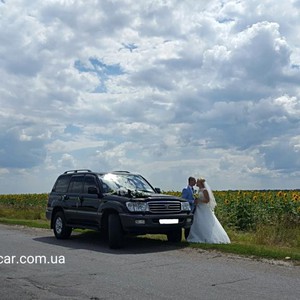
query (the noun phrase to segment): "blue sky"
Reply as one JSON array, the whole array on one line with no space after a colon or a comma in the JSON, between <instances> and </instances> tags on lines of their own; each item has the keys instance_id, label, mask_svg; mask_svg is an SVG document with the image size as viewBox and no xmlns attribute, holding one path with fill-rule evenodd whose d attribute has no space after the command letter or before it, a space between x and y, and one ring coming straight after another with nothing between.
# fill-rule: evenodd
<instances>
[{"instance_id":1,"label":"blue sky","mask_svg":"<svg viewBox=\"0 0 300 300\"><path fill-rule=\"evenodd\" d=\"M50 0L44 1L6 0L0 2L0 106L0 194L49 192L57 176L65 170L80 168L89 168L96 171L127 170L143 174L152 184L165 190L182 190L190 175L206 177L211 187L218 190L237 189L300 189L300 1L255 0L249 1L175 1L162 0L146 1L84 1Z\"/></svg>"}]
</instances>

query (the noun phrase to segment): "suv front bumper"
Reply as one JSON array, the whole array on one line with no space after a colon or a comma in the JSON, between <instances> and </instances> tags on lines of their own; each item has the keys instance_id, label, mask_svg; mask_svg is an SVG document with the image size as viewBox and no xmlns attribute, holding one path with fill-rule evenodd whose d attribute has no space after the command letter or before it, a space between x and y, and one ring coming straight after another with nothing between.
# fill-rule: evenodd
<instances>
[{"instance_id":1,"label":"suv front bumper","mask_svg":"<svg viewBox=\"0 0 300 300\"><path fill-rule=\"evenodd\" d=\"M160 214L161 215L131 214L119 214L124 231L131 233L138 233L142 234L149 233L165 233L173 229L178 228L190 228L193 221L193 213L186 214L181 214L166 215Z\"/></svg>"}]
</instances>

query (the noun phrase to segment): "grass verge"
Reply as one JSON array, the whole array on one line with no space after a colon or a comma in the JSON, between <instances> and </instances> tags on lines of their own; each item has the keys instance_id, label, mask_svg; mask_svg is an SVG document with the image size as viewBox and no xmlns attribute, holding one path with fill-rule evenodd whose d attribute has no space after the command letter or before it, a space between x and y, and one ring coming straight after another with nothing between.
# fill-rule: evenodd
<instances>
[{"instance_id":1,"label":"grass verge","mask_svg":"<svg viewBox=\"0 0 300 300\"><path fill-rule=\"evenodd\" d=\"M276 248L264 245L254 245L242 244L237 242L233 242L230 244L190 244L189 246L193 248L199 248L207 250L217 250L222 252L236 254L251 257L264 258L268 259L285 260L298 261L300 265L300 254L298 248Z\"/></svg>"},{"instance_id":2,"label":"grass verge","mask_svg":"<svg viewBox=\"0 0 300 300\"><path fill-rule=\"evenodd\" d=\"M251 244L251 241L255 240L255 234L253 233L235 232L233 239L231 239L231 244L212 244L192 243L188 243L183 237L183 241L181 243L188 247L196 249L210 250L214 250L225 253L231 254L235 254L252 258L260 258L278 260L291 261L295 265L300 265L300 251L299 247L279 247L257 244ZM165 235L149 235L141 236L142 237L158 240L166 241L167 239Z\"/></svg>"},{"instance_id":3,"label":"grass verge","mask_svg":"<svg viewBox=\"0 0 300 300\"><path fill-rule=\"evenodd\" d=\"M49 222L46 220L37 220L19 219L14 219L0 217L0 223L10 225L21 225L29 227L40 228L44 228L49 229Z\"/></svg>"}]
</instances>

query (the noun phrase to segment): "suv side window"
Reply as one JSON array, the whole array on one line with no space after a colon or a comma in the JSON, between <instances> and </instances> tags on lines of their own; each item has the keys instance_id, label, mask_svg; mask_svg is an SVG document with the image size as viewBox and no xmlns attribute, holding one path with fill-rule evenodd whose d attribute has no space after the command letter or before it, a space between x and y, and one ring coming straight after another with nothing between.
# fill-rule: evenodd
<instances>
[{"instance_id":1,"label":"suv side window","mask_svg":"<svg viewBox=\"0 0 300 300\"><path fill-rule=\"evenodd\" d=\"M98 191L99 192L98 186L96 181L96 177L92 175L86 175L85 177L84 184L84 188L83 193L87 194L88 192L88 188L91 187L95 187Z\"/></svg>"},{"instance_id":2,"label":"suv side window","mask_svg":"<svg viewBox=\"0 0 300 300\"><path fill-rule=\"evenodd\" d=\"M81 193L83 188L84 176L85 175L73 175L71 179L68 191L68 193Z\"/></svg>"},{"instance_id":3,"label":"suv side window","mask_svg":"<svg viewBox=\"0 0 300 300\"><path fill-rule=\"evenodd\" d=\"M63 175L65 176L61 176L58 178L52 191L55 192L62 193L66 193L66 191L67 191L71 176L66 175L68 176Z\"/></svg>"}]
</instances>

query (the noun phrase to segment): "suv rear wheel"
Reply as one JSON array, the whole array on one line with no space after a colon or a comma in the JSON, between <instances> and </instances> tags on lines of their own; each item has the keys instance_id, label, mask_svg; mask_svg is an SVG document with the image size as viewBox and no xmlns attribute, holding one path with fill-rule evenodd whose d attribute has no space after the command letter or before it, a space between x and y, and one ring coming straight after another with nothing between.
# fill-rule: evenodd
<instances>
[{"instance_id":1,"label":"suv rear wheel","mask_svg":"<svg viewBox=\"0 0 300 300\"><path fill-rule=\"evenodd\" d=\"M182 238L182 229L180 228L178 228L174 230L167 233L167 237L169 242L175 242L173 243L181 242Z\"/></svg>"},{"instance_id":2,"label":"suv rear wheel","mask_svg":"<svg viewBox=\"0 0 300 300\"><path fill-rule=\"evenodd\" d=\"M70 237L72 231L72 227L70 227L66 226L66 223L64 215L61 211L60 211L55 214L53 222L53 230L55 235L57 239L66 239Z\"/></svg>"},{"instance_id":3,"label":"suv rear wheel","mask_svg":"<svg viewBox=\"0 0 300 300\"><path fill-rule=\"evenodd\" d=\"M121 222L119 216L116 214L110 214L108 220L108 239L109 247L113 249L121 248L123 246L124 238L123 230Z\"/></svg>"}]
</instances>

